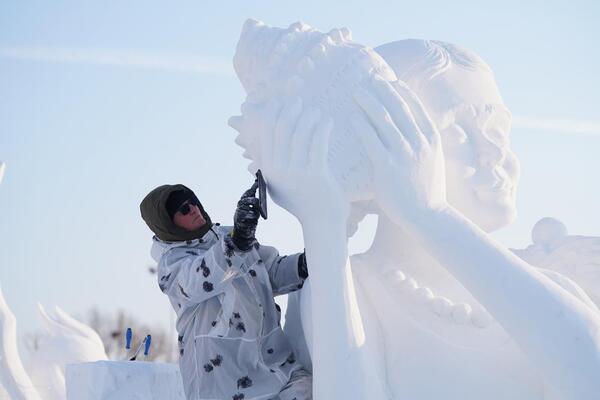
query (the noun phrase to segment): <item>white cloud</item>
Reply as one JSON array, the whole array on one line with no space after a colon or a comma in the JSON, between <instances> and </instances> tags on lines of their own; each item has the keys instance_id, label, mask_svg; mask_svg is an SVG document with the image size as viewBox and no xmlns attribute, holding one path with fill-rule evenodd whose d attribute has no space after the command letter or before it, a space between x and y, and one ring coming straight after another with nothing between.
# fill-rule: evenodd
<instances>
[{"instance_id":1,"label":"white cloud","mask_svg":"<svg viewBox=\"0 0 600 400\"><path fill-rule=\"evenodd\" d=\"M41 62L69 63L137 68L154 69L177 72L190 72L226 76L234 76L232 63L219 60L209 59L189 54L147 53L131 51L122 51L102 49L26 46L0 46L0 58Z\"/></svg>"},{"instance_id":2,"label":"white cloud","mask_svg":"<svg viewBox=\"0 0 600 400\"><path fill-rule=\"evenodd\" d=\"M584 121L565 118L531 117L532 116L513 116L513 126L522 128L556 133L573 134L580 134L600 136L600 122L596 121Z\"/></svg>"}]
</instances>

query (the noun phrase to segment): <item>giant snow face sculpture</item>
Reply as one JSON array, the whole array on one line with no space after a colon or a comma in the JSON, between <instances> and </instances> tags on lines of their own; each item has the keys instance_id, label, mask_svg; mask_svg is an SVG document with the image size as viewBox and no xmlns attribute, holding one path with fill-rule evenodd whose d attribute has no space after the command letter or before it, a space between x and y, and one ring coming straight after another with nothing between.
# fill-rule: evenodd
<instances>
[{"instance_id":1,"label":"giant snow face sculpture","mask_svg":"<svg viewBox=\"0 0 600 400\"><path fill-rule=\"evenodd\" d=\"M502 101L489 67L474 54L444 43L413 40L393 43L376 49L394 72L368 50L351 42L347 33L338 41L326 39L330 51L322 53L323 74L316 64L297 86L290 86L289 73L311 63L297 61L305 52L304 46L286 45L288 63L278 74L284 78L248 84L248 71L268 58L272 50L260 52L258 58L247 55L248 36L267 44L278 41L287 33L254 23L266 35L249 34L245 28L236 56L236 70L249 93L242 117L230 121L241 133L238 140L253 161L251 168L263 168L276 202L298 217L302 223L311 278L302 291L301 298L291 298L286 319L295 343L308 342L308 349L298 348L300 360L312 361L315 383L315 398L386 399L551 399L592 398L600 389L597 379L600 367L599 310L577 285L560 275L536 269L513 255L485 234L514 220L519 164L509 148L510 114ZM298 131L304 139L306 119L278 119L269 123L259 117L268 100L299 94L305 105L316 108L335 123L327 151L327 163L304 169L280 156L276 169L258 143L266 137L273 139L267 147L296 159ZM351 258L353 277L347 274L347 246L341 224L351 232L366 211L380 214L374 245L365 253ZM300 197L309 205L316 204L295 184L300 181L313 183L311 189L328 195L319 197L328 213L319 213L315 206L303 212ZM302 43L302 34L319 35L305 25L294 25L292 36ZM324 150L303 139L304 153ZM274 76L272 66L260 66L266 76ZM357 65L351 49L364 56ZM292 105L281 114L298 115ZM339 185L341 194L322 189ZM261 131L276 131L275 135L252 134ZM355 301L362 317L356 319ZM350 213L341 212L350 203ZM396 76L409 86L395 82Z\"/></svg>"},{"instance_id":2,"label":"giant snow face sculpture","mask_svg":"<svg viewBox=\"0 0 600 400\"><path fill-rule=\"evenodd\" d=\"M519 175L519 162L509 146L510 142L511 114L503 102L491 70L483 60L468 50L443 42L419 40L402 40L377 47L376 51L381 55L398 76L419 95L439 131L443 142L446 170L448 202L462 211L468 218L487 231L498 229L510 223L516 215L515 199Z\"/></svg>"}]
</instances>

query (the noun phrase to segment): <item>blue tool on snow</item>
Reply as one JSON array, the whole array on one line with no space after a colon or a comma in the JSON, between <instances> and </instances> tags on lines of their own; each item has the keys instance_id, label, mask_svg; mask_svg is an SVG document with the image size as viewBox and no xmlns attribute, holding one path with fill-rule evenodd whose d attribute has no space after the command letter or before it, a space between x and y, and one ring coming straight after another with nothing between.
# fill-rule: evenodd
<instances>
[{"instance_id":1,"label":"blue tool on snow","mask_svg":"<svg viewBox=\"0 0 600 400\"><path fill-rule=\"evenodd\" d=\"M151 344L151 336L149 333L146 338L144 352L144 356L148 356Z\"/></svg>"},{"instance_id":2,"label":"blue tool on snow","mask_svg":"<svg viewBox=\"0 0 600 400\"><path fill-rule=\"evenodd\" d=\"M124 347L128 350L131 349L132 335L132 330L131 328L127 328L126 335L126 347Z\"/></svg>"},{"instance_id":3,"label":"blue tool on snow","mask_svg":"<svg viewBox=\"0 0 600 400\"><path fill-rule=\"evenodd\" d=\"M130 361L135 361L139 353L144 346L147 340L147 337L145 337L141 342L135 351L133 355L130 359Z\"/></svg>"}]
</instances>

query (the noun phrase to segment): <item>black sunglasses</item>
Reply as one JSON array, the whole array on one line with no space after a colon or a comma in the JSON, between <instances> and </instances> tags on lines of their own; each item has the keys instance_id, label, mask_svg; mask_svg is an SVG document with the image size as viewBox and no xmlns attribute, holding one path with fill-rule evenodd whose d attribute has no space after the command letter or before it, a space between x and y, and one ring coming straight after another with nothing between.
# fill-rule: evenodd
<instances>
[{"instance_id":1,"label":"black sunglasses","mask_svg":"<svg viewBox=\"0 0 600 400\"><path fill-rule=\"evenodd\" d=\"M194 205L199 206L199 202L195 199L189 199L180 206L176 211L176 212L180 212L184 216L190 213L191 209L190 205Z\"/></svg>"}]
</instances>

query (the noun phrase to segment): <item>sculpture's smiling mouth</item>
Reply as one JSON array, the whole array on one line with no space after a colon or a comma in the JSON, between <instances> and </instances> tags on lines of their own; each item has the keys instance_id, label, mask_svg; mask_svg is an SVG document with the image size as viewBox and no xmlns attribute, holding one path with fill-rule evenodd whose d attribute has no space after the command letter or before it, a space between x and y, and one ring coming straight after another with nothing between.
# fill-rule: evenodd
<instances>
[{"instance_id":1,"label":"sculpture's smiling mouth","mask_svg":"<svg viewBox=\"0 0 600 400\"><path fill-rule=\"evenodd\" d=\"M478 197L488 198L491 196L507 196L513 194L515 187L515 182L505 170L500 165L490 170L488 169L480 170L473 174L474 181L473 186L474 191Z\"/></svg>"},{"instance_id":2,"label":"sculpture's smiling mouth","mask_svg":"<svg viewBox=\"0 0 600 400\"><path fill-rule=\"evenodd\" d=\"M497 179L493 183L486 185L475 187L475 193L481 193L485 194L486 193L509 194L512 190L513 186L508 179Z\"/></svg>"}]
</instances>

